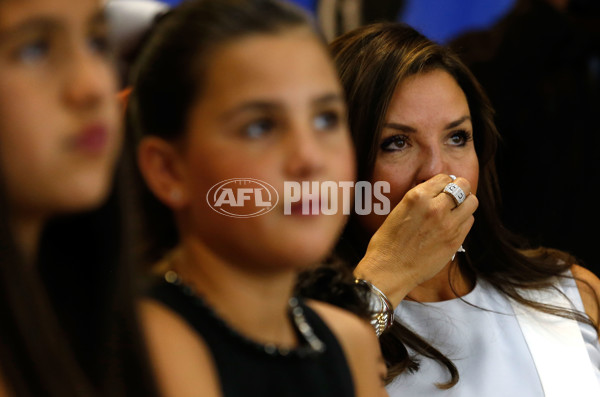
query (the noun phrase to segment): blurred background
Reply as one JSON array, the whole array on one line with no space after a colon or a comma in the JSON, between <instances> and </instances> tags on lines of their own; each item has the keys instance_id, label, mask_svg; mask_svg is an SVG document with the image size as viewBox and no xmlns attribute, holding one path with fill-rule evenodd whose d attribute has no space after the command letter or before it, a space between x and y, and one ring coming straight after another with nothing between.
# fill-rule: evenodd
<instances>
[{"instance_id":1,"label":"blurred background","mask_svg":"<svg viewBox=\"0 0 600 397\"><path fill-rule=\"evenodd\" d=\"M594 248L600 238L600 73L600 0L285 0L296 3L314 15L328 40L359 25L380 21L398 21L408 23L431 39L453 48L470 68L486 90L496 110L496 121L503 139L498 160L498 166L503 202L502 216L507 226L529 238L532 242L565 250L580 258L588 268L600 276L600 254ZM109 3L154 4L145 11L131 11L143 19L155 12L156 6L165 7L176 5L181 0L110 0ZM133 17L129 16L117 20L115 30L135 29L135 23L125 22ZM125 83L127 74L125 61L123 73Z\"/></svg>"}]
</instances>

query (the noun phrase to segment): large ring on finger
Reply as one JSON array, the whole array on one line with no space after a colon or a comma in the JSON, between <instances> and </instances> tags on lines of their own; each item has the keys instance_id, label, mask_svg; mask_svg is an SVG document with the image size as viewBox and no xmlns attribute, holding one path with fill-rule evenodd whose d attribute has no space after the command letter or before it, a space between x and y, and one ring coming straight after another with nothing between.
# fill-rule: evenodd
<instances>
[{"instance_id":1,"label":"large ring on finger","mask_svg":"<svg viewBox=\"0 0 600 397\"><path fill-rule=\"evenodd\" d=\"M463 203L466 198L466 195L462 189L456 184L452 182L447 184L443 190L443 192L451 196L455 202L456 206L458 206Z\"/></svg>"}]
</instances>

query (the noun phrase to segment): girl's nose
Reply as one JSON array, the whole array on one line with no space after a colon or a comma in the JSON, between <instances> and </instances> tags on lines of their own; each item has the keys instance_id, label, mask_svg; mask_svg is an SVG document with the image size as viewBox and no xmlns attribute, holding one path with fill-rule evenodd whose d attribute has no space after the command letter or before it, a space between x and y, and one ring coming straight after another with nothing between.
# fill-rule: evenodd
<instances>
[{"instance_id":1,"label":"girl's nose","mask_svg":"<svg viewBox=\"0 0 600 397\"><path fill-rule=\"evenodd\" d=\"M289 138L286 142L288 146L286 162L286 172L291 178L299 180L306 180L319 174L324 168L326 159L323 149L319 143L317 134L310 128L300 126L290 133Z\"/></svg>"}]
</instances>

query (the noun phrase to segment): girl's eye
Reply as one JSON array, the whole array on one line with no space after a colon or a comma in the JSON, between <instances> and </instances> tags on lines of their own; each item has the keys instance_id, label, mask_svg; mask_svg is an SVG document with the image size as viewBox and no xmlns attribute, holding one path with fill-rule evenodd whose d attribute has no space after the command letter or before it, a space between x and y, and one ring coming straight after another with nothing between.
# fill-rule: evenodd
<instances>
[{"instance_id":1,"label":"girl's eye","mask_svg":"<svg viewBox=\"0 0 600 397\"><path fill-rule=\"evenodd\" d=\"M383 151L389 152L400 151L405 149L408 145L408 138L403 135L394 135L383 140L380 147Z\"/></svg>"},{"instance_id":2,"label":"girl's eye","mask_svg":"<svg viewBox=\"0 0 600 397\"><path fill-rule=\"evenodd\" d=\"M34 63L39 61L43 59L48 55L50 49L50 45L47 40L40 39L28 43L18 48L16 56L19 61L26 63Z\"/></svg>"},{"instance_id":3,"label":"girl's eye","mask_svg":"<svg viewBox=\"0 0 600 397\"><path fill-rule=\"evenodd\" d=\"M469 132L465 130L455 131L451 136L450 139L451 144L455 146L465 146L467 142L471 140L472 138L472 133Z\"/></svg>"},{"instance_id":4,"label":"girl's eye","mask_svg":"<svg viewBox=\"0 0 600 397\"><path fill-rule=\"evenodd\" d=\"M325 112L320 114L315 117L314 122L314 128L318 130L330 130L335 128L339 125L340 121L340 117L338 113L333 111Z\"/></svg>"},{"instance_id":5,"label":"girl's eye","mask_svg":"<svg viewBox=\"0 0 600 397\"><path fill-rule=\"evenodd\" d=\"M102 34L92 36L88 38L88 44L91 49L95 52L101 55L108 55L109 51L109 41L106 35Z\"/></svg>"},{"instance_id":6,"label":"girl's eye","mask_svg":"<svg viewBox=\"0 0 600 397\"><path fill-rule=\"evenodd\" d=\"M243 135L249 138L253 139L257 139L262 137L266 135L271 132L275 128L275 124L272 120L268 119L261 119L248 124L244 127L243 131Z\"/></svg>"}]
</instances>

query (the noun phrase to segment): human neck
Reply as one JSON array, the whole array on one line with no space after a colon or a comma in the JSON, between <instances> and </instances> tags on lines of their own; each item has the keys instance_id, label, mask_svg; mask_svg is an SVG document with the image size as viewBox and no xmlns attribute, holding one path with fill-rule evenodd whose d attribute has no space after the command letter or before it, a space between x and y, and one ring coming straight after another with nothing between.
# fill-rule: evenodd
<instances>
[{"instance_id":1,"label":"human neck","mask_svg":"<svg viewBox=\"0 0 600 397\"><path fill-rule=\"evenodd\" d=\"M417 286L407 295L407 299L422 302L439 302L459 298L469 293L474 288L474 280L471 280L464 274L460 270L457 262L449 262L442 270L429 280Z\"/></svg>"},{"instance_id":2,"label":"human neck","mask_svg":"<svg viewBox=\"0 0 600 397\"><path fill-rule=\"evenodd\" d=\"M288 301L291 296L296 277L295 272L287 271L266 273L253 271L250 265L245 266L228 262L222 258L197 239L187 238L182 241L173 254L171 266L179 275L185 284L191 285L218 314L222 319L239 332L258 343L272 343L290 348L297 344L296 335L288 316Z\"/></svg>"},{"instance_id":3,"label":"human neck","mask_svg":"<svg viewBox=\"0 0 600 397\"><path fill-rule=\"evenodd\" d=\"M24 259L27 264L35 264L39 246L39 242L42 229L44 222L40 217L28 216L15 216L12 224L14 232L16 244L22 254Z\"/></svg>"}]
</instances>

